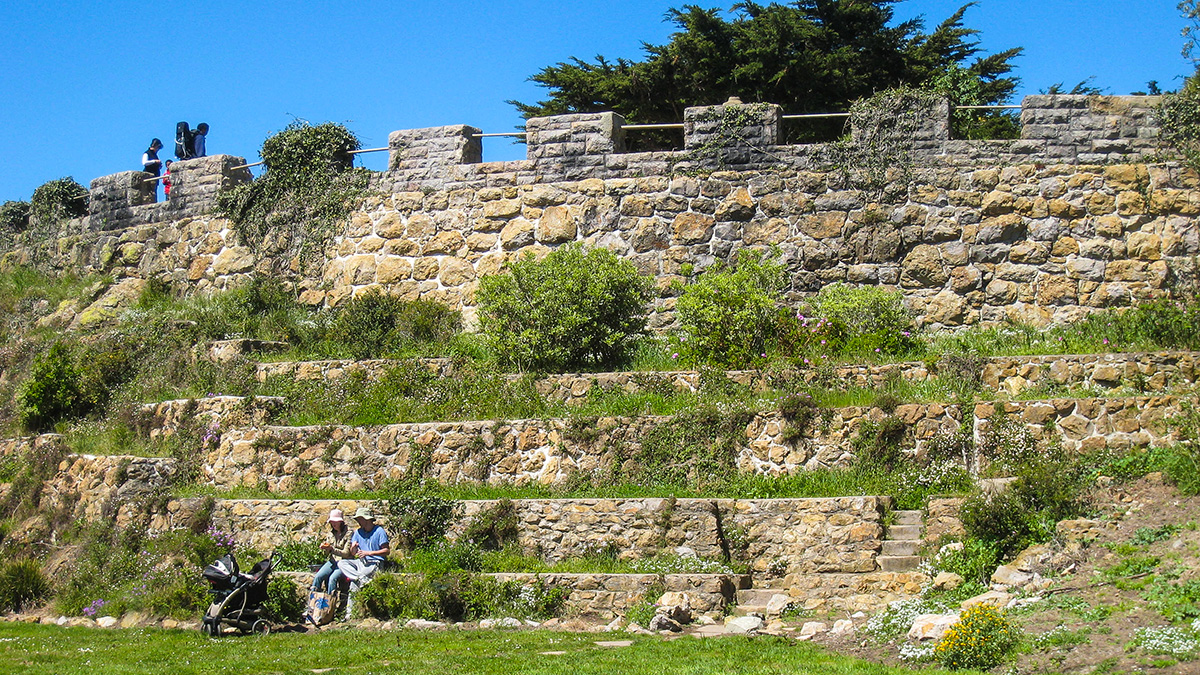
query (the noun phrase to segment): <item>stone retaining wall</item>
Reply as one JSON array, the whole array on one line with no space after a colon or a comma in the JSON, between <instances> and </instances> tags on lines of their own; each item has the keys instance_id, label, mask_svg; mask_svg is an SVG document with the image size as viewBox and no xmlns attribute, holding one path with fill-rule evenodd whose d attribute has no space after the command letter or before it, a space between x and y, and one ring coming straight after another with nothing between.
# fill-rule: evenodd
<instances>
[{"instance_id":1,"label":"stone retaining wall","mask_svg":"<svg viewBox=\"0 0 1200 675\"><path fill-rule=\"evenodd\" d=\"M415 451L429 457L428 477L444 483L467 482L557 484L578 472L589 473L614 468L614 462L637 456L643 438L652 428L672 422L672 417L653 417L540 420L440 422L361 428L343 426L238 428L223 432L219 445L206 451L201 468L203 481L218 488L261 487L284 493L310 480L321 488L353 490L380 486L384 480L404 477ZM850 443L863 420L882 420L883 411L862 406L828 410L798 440L789 443L785 436L787 422L777 413L760 413L747 423L736 460L738 470L766 475L788 474L825 467L848 466L852 460ZM911 444L917 447L941 432L958 430L962 413L957 406L915 405L898 406L895 414L910 426Z\"/></svg>"},{"instance_id":2,"label":"stone retaining wall","mask_svg":"<svg viewBox=\"0 0 1200 675\"><path fill-rule=\"evenodd\" d=\"M670 547L686 546L705 559L721 559L742 541L745 551L731 551L749 561L757 573L771 568L797 574L860 573L875 571L884 533L882 518L890 497L843 497L833 498L741 500L723 499L580 499L514 500L519 530L517 542L524 551L551 563L601 550L611 543L623 559L642 559ZM213 525L233 535L236 541L262 551L271 550L285 542L322 535L330 508L352 510L363 504L353 500L218 500L213 513ZM464 501L460 517L450 534L458 537L468 522L496 503L489 501Z\"/></svg>"},{"instance_id":3,"label":"stone retaining wall","mask_svg":"<svg viewBox=\"0 0 1200 675\"><path fill-rule=\"evenodd\" d=\"M1036 387L1073 387L1109 389L1125 386L1153 391L1194 384L1198 352L1164 351L1162 352L988 357L982 360L982 369L978 374L987 389L1009 395L1017 395ZM731 382L762 392L782 382L869 388L881 386L894 379L917 383L939 377L938 365L918 361L887 364L852 364L774 372L751 370L722 372ZM628 393L643 391L697 392L700 385L700 373L696 371L662 371L553 374L540 377L534 383L536 391L550 400L575 405L584 402L593 388L618 389ZM325 361L260 363L256 367L256 377L261 383L272 377L293 378L299 380L335 380L353 373L370 381L377 380L405 362L394 360L329 360ZM453 361L449 359L417 359L439 377L454 377ZM516 380L524 375L512 374L509 379Z\"/></svg>"},{"instance_id":4,"label":"stone retaining wall","mask_svg":"<svg viewBox=\"0 0 1200 675\"><path fill-rule=\"evenodd\" d=\"M1106 449L1123 450L1138 447L1161 447L1174 442L1176 436L1166 423L1169 418L1180 413L1186 400L1168 395L1106 399L1060 399L980 403L975 406L974 434L977 441L981 441L989 427L1001 417L1022 423L1037 440L1058 443L1064 451L1081 452Z\"/></svg>"},{"instance_id":5,"label":"stone retaining wall","mask_svg":"<svg viewBox=\"0 0 1200 675\"><path fill-rule=\"evenodd\" d=\"M688 594L692 611L719 618L727 607L736 604L736 590L750 587L749 575L717 574L600 574L578 573L492 573L481 575L505 582L514 582L527 586L539 583L548 588L563 588L571 592L562 607L565 616L584 616L608 619L626 615L630 609L643 602L654 602L659 598L647 596L649 592L683 592ZM283 572L279 574L292 578L300 588L310 588L312 575L308 573L293 573Z\"/></svg>"},{"instance_id":6,"label":"stone retaining wall","mask_svg":"<svg viewBox=\"0 0 1200 675\"><path fill-rule=\"evenodd\" d=\"M276 419L286 403L285 398L275 397L210 396L202 398L174 400L139 406L137 426L146 430L151 439L175 435L183 427L189 428L201 435L208 435L215 443L221 430L237 426L262 426Z\"/></svg>"}]
</instances>

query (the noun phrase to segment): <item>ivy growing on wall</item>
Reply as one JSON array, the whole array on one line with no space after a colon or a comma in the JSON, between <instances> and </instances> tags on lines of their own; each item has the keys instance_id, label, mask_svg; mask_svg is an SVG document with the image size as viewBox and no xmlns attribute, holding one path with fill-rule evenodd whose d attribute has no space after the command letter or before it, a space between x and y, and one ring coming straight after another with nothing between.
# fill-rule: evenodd
<instances>
[{"instance_id":1,"label":"ivy growing on wall","mask_svg":"<svg viewBox=\"0 0 1200 675\"><path fill-rule=\"evenodd\" d=\"M885 91L854 103L850 110L850 128L855 130L853 136L829 145L828 159L833 168L841 173L846 183L869 192L875 201L882 199L889 185L906 186L911 178L914 147L921 129L927 125L930 110L944 100L944 94L933 91L908 87L903 87Z\"/></svg>"},{"instance_id":2,"label":"ivy growing on wall","mask_svg":"<svg viewBox=\"0 0 1200 675\"><path fill-rule=\"evenodd\" d=\"M1161 139L1180 153L1185 164L1200 172L1200 75L1194 75L1179 92L1165 97L1158 111Z\"/></svg>"},{"instance_id":3,"label":"ivy growing on wall","mask_svg":"<svg viewBox=\"0 0 1200 675\"><path fill-rule=\"evenodd\" d=\"M362 168L354 168L352 151L361 148L358 138L343 125L332 123L313 125L303 120L296 120L281 131L267 138L260 151L266 170L257 180L220 194L217 209L230 219L240 242L262 256L282 260L297 260L304 266L324 260L325 251L352 211L366 194L369 183L369 172Z\"/></svg>"}]
</instances>

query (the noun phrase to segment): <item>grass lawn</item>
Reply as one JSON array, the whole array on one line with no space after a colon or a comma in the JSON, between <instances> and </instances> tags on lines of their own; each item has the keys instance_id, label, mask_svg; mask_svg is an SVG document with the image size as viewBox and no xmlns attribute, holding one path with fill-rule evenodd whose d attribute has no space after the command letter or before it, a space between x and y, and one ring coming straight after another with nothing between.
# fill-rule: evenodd
<instances>
[{"instance_id":1,"label":"grass lawn","mask_svg":"<svg viewBox=\"0 0 1200 675\"><path fill-rule=\"evenodd\" d=\"M327 631L319 634L279 633L263 638L246 637L206 638L195 632L158 630L108 630L7 623L0 625L0 673L52 673L56 675L119 673L126 675L156 673L212 675L223 673L286 674L294 673L365 674L427 673L434 674L569 674L604 673L669 675L674 674L766 674L771 673L905 675L943 671L891 668L833 654L805 644L767 637L754 638L732 637L699 640L688 636L666 641L662 637L558 633L541 631L363 632ZM599 648L594 641L632 639L631 647Z\"/></svg>"}]
</instances>

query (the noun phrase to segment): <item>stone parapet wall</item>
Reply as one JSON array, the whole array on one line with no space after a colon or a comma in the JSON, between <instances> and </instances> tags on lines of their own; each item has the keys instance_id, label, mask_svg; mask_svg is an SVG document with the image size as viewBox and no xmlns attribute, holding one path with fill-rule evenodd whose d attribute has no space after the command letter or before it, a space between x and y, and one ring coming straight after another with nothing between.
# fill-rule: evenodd
<instances>
[{"instance_id":1,"label":"stone parapet wall","mask_svg":"<svg viewBox=\"0 0 1200 675\"><path fill-rule=\"evenodd\" d=\"M1059 444L1067 452L1083 452L1106 449L1119 450L1141 447L1163 447L1174 442L1177 437L1166 421L1181 412L1185 403L1195 405L1195 400L1169 396L1145 396L1107 399L1060 399L979 403L975 407L974 435L979 442L997 419L1007 419L1023 424L1036 439Z\"/></svg>"},{"instance_id":2,"label":"stone parapet wall","mask_svg":"<svg viewBox=\"0 0 1200 675\"><path fill-rule=\"evenodd\" d=\"M173 162L171 174L171 194L162 201L157 201L158 184L146 181L154 176L136 170L98 178L92 181L89 192L89 214L84 228L97 231L114 230L149 224L159 224L207 215L216 207L219 194L237 185L250 182L253 178L248 168L235 168L247 163L244 158L230 155L215 155L206 157Z\"/></svg>"},{"instance_id":3,"label":"stone parapet wall","mask_svg":"<svg viewBox=\"0 0 1200 675\"><path fill-rule=\"evenodd\" d=\"M884 533L882 518L890 497L843 497L833 498L741 500L725 499L582 499L514 500L518 525L518 544L525 552L552 563L598 551L611 544L623 559L640 559L677 546L686 546L705 559L724 559L737 532L747 549L740 553L760 574L770 568L796 574L859 573L875 571ZM287 542L322 535L330 508L352 510L367 502L348 500L217 500L213 514L213 525L231 534L240 543L264 552ZM461 535L465 525L496 502L464 500L461 517L450 532L453 539Z\"/></svg>"},{"instance_id":4,"label":"stone parapet wall","mask_svg":"<svg viewBox=\"0 0 1200 675\"><path fill-rule=\"evenodd\" d=\"M1157 110L1162 101L1162 96L1091 96L1052 95L1025 96L1021 110L1022 140L1033 140L1046 142L1042 154L1052 161L1091 163L1104 163L1122 160L1131 156L1152 154L1160 150Z\"/></svg>"},{"instance_id":5,"label":"stone parapet wall","mask_svg":"<svg viewBox=\"0 0 1200 675\"><path fill-rule=\"evenodd\" d=\"M573 428L569 420L466 421L388 425L381 427L276 427L232 429L223 433L219 445L206 451L201 468L203 482L221 488L245 486L285 492L312 481L320 488L353 490L377 487L387 480L405 476L415 452L429 458L428 477L444 483L469 482L558 484L577 474L613 470L617 457L636 456L643 438L654 427L670 422L670 417L652 417L598 418L585 429ZM759 413L747 424L736 459L739 471L768 475L790 474L824 467L847 466L852 462L851 441L863 420L881 420L885 414L877 408L851 407L831 410L792 444L784 439L786 423L777 413ZM929 438L959 429L962 413L956 405L900 405L895 414L910 426L911 444L918 448Z\"/></svg>"},{"instance_id":6,"label":"stone parapet wall","mask_svg":"<svg viewBox=\"0 0 1200 675\"><path fill-rule=\"evenodd\" d=\"M499 272L504 263L527 253L538 255L572 241L606 247L631 260L643 274L654 276L663 295L655 301L650 325L660 329L672 325L676 282L686 282L685 270L701 270L746 248L778 247L790 281L789 301L797 303L832 282L899 288L922 325L941 327L1021 321L1039 324L1073 322L1089 312L1165 296L1173 286L1197 282L1194 258L1200 254L1200 192L1195 174L1172 166L1113 165L1104 167L1019 165L998 169L918 169L900 198L876 204L868 190L848 188L839 174L791 170L720 172L701 177L668 174L475 188L406 191L368 199L337 240L320 278L296 278L303 301L334 306L374 287L407 299L430 299L463 310L468 325L473 325L478 277ZM270 266L239 245L226 220L207 217L158 223L108 232L84 232L45 244L45 256L56 269L166 280L182 288L206 291L225 289ZM24 248L6 256L13 262L38 258Z\"/></svg>"}]
</instances>

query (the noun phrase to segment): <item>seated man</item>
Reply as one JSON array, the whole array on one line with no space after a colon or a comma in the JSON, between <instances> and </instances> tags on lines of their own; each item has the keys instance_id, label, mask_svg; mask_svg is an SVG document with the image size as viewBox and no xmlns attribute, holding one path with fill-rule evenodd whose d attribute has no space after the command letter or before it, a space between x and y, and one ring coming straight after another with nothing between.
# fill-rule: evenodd
<instances>
[{"instance_id":1,"label":"seated man","mask_svg":"<svg viewBox=\"0 0 1200 675\"><path fill-rule=\"evenodd\" d=\"M329 579L330 588L338 588L344 579L349 582L351 592L356 591L372 577L380 565L390 553L390 545L388 537L382 527L376 525L374 515L370 507L359 507L356 512L354 518L358 528L353 535L350 550L352 558L340 561ZM347 597L347 615L351 615L352 605Z\"/></svg>"}]
</instances>

